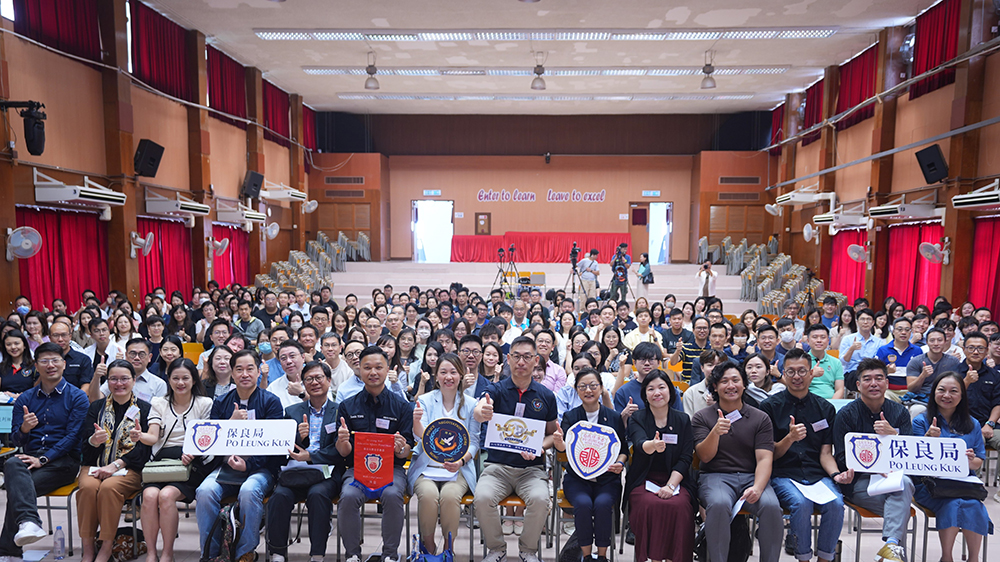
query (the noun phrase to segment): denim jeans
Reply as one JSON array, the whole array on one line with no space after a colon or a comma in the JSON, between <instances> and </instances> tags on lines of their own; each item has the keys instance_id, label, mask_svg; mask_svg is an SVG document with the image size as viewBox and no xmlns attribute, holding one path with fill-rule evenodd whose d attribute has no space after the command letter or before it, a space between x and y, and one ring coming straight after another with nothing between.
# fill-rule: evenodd
<instances>
[{"instance_id":1,"label":"denim jeans","mask_svg":"<svg viewBox=\"0 0 1000 562\"><path fill-rule=\"evenodd\" d=\"M67 454L52 461L48 465L31 470L16 456L9 457L4 464L6 499L6 510L2 533L0 537L0 556L22 557L22 549L15 544L13 539L19 529L19 525L24 522L33 522L41 526L41 520L38 514L37 497L48 494L63 486L70 484L76 480L76 476L79 471L79 462ZM30 456L40 456L45 452L38 452Z\"/></svg>"},{"instance_id":2,"label":"denim jeans","mask_svg":"<svg viewBox=\"0 0 1000 562\"><path fill-rule=\"evenodd\" d=\"M220 540L213 536L210 551L207 544L211 530L219 514L222 498L237 495L239 504L242 528L236 551L238 557L254 551L259 543L260 527L264 511L264 499L271 491L275 483L275 477L268 470L260 470L250 475L241 486L218 484L217 479L221 468L216 470L203 481L196 491L196 516L199 529L201 549L203 553L214 553L218 551Z\"/></svg>"},{"instance_id":3,"label":"denim jeans","mask_svg":"<svg viewBox=\"0 0 1000 562\"><path fill-rule=\"evenodd\" d=\"M816 505L802 494L791 479L775 477L771 481L771 485L782 507L790 512L789 532L797 538L795 558L799 560L812 560L811 543L811 518L815 509L819 510L821 517L816 548L818 557L825 560L833 560L838 539L843 526L844 512L843 498L838 488L831 479L825 478L820 481L836 494L836 499L822 505Z\"/></svg>"}]
</instances>

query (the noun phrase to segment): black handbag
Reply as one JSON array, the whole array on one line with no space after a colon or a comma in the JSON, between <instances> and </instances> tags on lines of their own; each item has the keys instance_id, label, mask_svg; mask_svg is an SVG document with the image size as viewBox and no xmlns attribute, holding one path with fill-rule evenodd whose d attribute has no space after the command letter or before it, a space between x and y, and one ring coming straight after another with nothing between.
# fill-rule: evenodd
<instances>
[{"instance_id":1,"label":"black handbag","mask_svg":"<svg viewBox=\"0 0 1000 562\"><path fill-rule=\"evenodd\" d=\"M319 483L326 479L324 472L313 468L304 468L297 468L287 469L280 472L278 478L278 484L290 488L307 488Z\"/></svg>"},{"instance_id":2,"label":"black handbag","mask_svg":"<svg viewBox=\"0 0 1000 562\"><path fill-rule=\"evenodd\" d=\"M926 487L932 498L946 499L955 498L983 501L987 498L989 494L984 484L980 483L953 480L930 477L923 477L923 484Z\"/></svg>"},{"instance_id":3,"label":"black handbag","mask_svg":"<svg viewBox=\"0 0 1000 562\"><path fill-rule=\"evenodd\" d=\"M216 480L219 484L228 485L240 486L247 480L250 475L249 471L239 471L234 469L227 464L224 464L221 468Z\"/></svg>"},{"instance_id":4,"label":"black handbag","mask_svg":"<svg viewBox=\"0 0 1000 562\"><path fill-rule=\"evenodd\" d=\"M646 284L652 284L654 283L654 279L652 271L649 271L641 277L641 283Z\"/></svg>"}]
</instances>

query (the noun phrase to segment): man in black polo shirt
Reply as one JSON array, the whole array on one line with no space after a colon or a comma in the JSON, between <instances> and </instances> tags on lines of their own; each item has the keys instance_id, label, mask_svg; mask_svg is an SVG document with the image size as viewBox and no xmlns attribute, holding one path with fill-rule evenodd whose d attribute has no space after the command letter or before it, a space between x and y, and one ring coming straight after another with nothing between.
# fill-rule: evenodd
<instances>
[{"instance_id":1,"label":"man in black polo shirt","mask_svg":"<svg viewBox=\"0 0 1000 562\"><path fill-rule=\"evenodd\" d=\"M817 550L820 562L829 562L833 560L844 517L843 497L830 476L839 471L833 455L833 428L836 412L832 404L809 391L813 376L809 354L801 349L793 349L786 354L782 379L786 389L766 399L759 408L771 418L774 431L775 446L771 485L782 507L790 512L790 534L796 537L795 559L803 561L811 561L811 519L815 504L803 495L793 482L807 485L822 483L835 494L836 499L818 506L821 513Z\"/></svg>"},{"instance_id":2,"label":"man in black polo shirt","mask_svg":"<svg viewBox=\"0 0 1000 562\"><path fill-rule=\"evenodd\" d=\"M94 370L92 362L86 355L71 348L71 329L65 322L54 322L49 332L50 341L58 345L64 354L65 367L63 373L63 378L86 393L90 387L90 383L93 378Z\"/></svg>"},{"instance_id":3,"label":"man in black polo shirt","mask_svg":"<svg viewBox=\"0 0 1000 562\"><path fill-rule=\"evenodd\" d=\"M360 376L365 386L363 390L340 403L338 411L339 420L337 450L344 459L347 467L338 505L338 519L348 562L360 562L362 530L361 509L367 499L365 492L355 484L354 474L353 433L360 432L393 434L395 438L393 483L381 491L382 519L382 561L387 562L398 562L398 551L404 519L403 497L407 487L404 465L414 445L412 405L386 388L385 382L389 371L387 355L378 347L373 345L365 348L360 357Z\"/></svg>"},{"instance_id":4,"label":"man in black polo shirt","mask_svg":"<svg viewBox=\"0 0 1000 562\"><path fill-rule=\"evenodd\" d=\"M683 310L674 307L669 314L669 328L660 331L662 336L664 353L670 355L674 353L678 345L682 345L694 341L694 334L690 331L683 328Z\"/></svg>"},{"instance_id":5,"label":"man in black polo shirt","mask_svg":"<svg viewBox=\"0 0 1000 562\"><path fill-rule=\"evenodd\" d=\"M506 546L498 510L498 503L513 492L525 502L523 530L518 539L521 562L541 562L537 549L539 539L551 506L544 457L524 452L517 454L490 448L486 465L475 489L475 508L489 553L482 562L503 562L506 558ZM474 410L474 417L479 423L489 422L495 413L546 421L544 445L547 449L552 443L551 434L558 428L556 400L552 392L532 379L532 369L539 360L533 339L526 337L519 337L511 343L508 359L511 369L511 376L489 386Z\"/></svg>"},{"instance_id":6,"label":"man in black polo shirt","mask_svg":"<svg viewBox=\"0 0 1000 562\"><path fill-rule=\"evenodd\" d=\"M906 407L901 404L885 398L885 393L888 388L888 368L880 359L866 358L859 363L857 389L859 397L845 406L837 413L834 424L833 444L839 472L833 475L835 482L842 485L842 490L852 503L875 513L883 518L883 538L886 542L875 556L876 562L905 562L905 538L914 486L909 477L903 476L903 490L881 495L869 496L867 491L870 480L870 474L857 474L846 466L845 435L851 432L884 435L912 435L911 418Z\"/></svg>"},{"instance_id":7,"label":"man in black polo shirt","mask_svg":"<svg viewBox=\"0 0 1000 562\"><path fill-rule=\"evenodd\" d=\"M980 422L984 439L987 445L995 449L1000 448L1000 432L996 432L995 428L1000 417L1000 373L994 368L989 367L985 362L988 345L988 337L977 331L966 335L964 342L965 359L955 370L964 376L969 403L970 415Z\"/></svg>"}]
</instances>

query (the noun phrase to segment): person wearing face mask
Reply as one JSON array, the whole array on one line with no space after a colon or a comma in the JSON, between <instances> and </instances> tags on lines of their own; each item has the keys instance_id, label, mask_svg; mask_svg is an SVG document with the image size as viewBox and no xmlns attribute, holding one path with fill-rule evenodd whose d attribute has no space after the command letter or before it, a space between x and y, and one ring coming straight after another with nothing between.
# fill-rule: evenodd
<instances>
[{"instance_id":1,"label":"person wearing face mask","mask_svg":"<svg viewBox=\"0 0 1000 562\"><path fill-rule=\"evenodd\" d=\"M748 346L749 334L749 330L744 323L740 322L733 326L731 335L732 345L726 347L726 353L732 360L738 363L742 363L749 354L753 352L752 346Z\"/></svg>"},{"instance_id":2,"label":"person wearing face mask","mask_svg":"<svg viewBox=\"0 0 1000 562\"><path fill-rule=\"evenodd\" d=\"M303 316L298 312L291 312L288 316L287 321L287 325L295 331L297 332L305 323Z\"/></svg>"},{"instance_id":3,"label":"person wearing face mask","mask_svg":"<svg viewBox=\"0 0 1000 562\"><path fill-rule=\"evenodd\" d=\"M779 340L779 345L776 346L775 350L778 355L783 356L790 350L795 348L797 340L796 336L797 334L795 324L791 319L785 318L780 318L775 326L778 332Z\"/></svg>"}]
</instances>

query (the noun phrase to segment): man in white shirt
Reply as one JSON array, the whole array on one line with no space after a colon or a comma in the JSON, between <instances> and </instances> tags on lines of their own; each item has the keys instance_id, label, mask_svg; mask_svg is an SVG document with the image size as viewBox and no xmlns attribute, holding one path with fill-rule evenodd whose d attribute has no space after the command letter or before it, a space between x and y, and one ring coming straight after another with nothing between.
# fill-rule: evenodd
<instances>
[{"instance_id":1,"label":"man in white shirt","mask_svg":"<svg viewBox=\"0 0 1000 562\"><path fill-rule=\"evenodd\" d=\"M337 390L342 383L352 376L354 372L348 362L341 357L342 342L339 336L334 332L329 332L320 337L320 346L326 362L332 371L330 387L331 400L336 401L337 395Z\"/></svg>"},{"instance_id":2,"label":"man in white shirt","mask_svg":"<svg viewBox=\"0 0 1000 562\"><path fill-rule=\"evenodd\" d=\"M845 374L855 371L861 360L868 358L873 358L880 347L886 343L883 339L873 334L874 320L874 312L870 309L866 308L857 313L856 323L859 330L842 338L839 349L839 356Z\"/></svg>"},{"instance_id":3,"label":"man in white shirt","mask_svg":"<svg viewBox=\"0 0 1000 562\"><path fill-rule=\"evenodd\" d=\"M294 311L301 313L305 322L309 322L311 317L311 307L308 300L308 296L304 290L300 289L296 289L294 297L295 302L290 305L289 308Z\"/></svg>"},{"instance_id":4,"label":"man in white shirt","mask_svg":"<svg viewBox=\"0 0 1000 562\"><path fill-rule=\"evenodd\" d=\"M515 300L512 306L513 314L510 324L512 328L519 328L522 332L528 329L530 320L527 317L527 312L528 308L526 303L521 300Z\"/></svg>"},{"instance_id":5,"label":"man in white shirt","mask_svg":"<svg viewBox=\"0 0 1000 562\"><path fill-rule=\"evenodd\" d=\"M267 390L278 397L284 409L301 402L306 398L305 389L301 377L301 373L304 363L304 348L295 340L286 340L281 343L277 351L276 357L284 370L284 375L268 383Z\"/></svg>"},{"instance_id":6,"label":"man in white shirt","mask_svg":"<svg viewBox=\"0 0 1000 562\"><path fill-rule=\"evenodd\" d=\"M599 264L596 260L599 253L597 249L591 249L587 257L579 261L577 266L583 291L586 296L579 301L585 302L587 298L598 298L597 283L597 277L599 274Z\"/></svg>"},{"instance_id":7,"label":"man in white shirt","mask_svg":"<svg viewBox=\"0 0 1000 562\"><path fill-rule=\"evenodd\" d=\"M711 260L706 260L703 265L701 270L696 274L698 281L698 296L707 297L714 297L716 293L716 285L717 273L711 269Z\"/></svg>"},{"instance_id":8,"label":"man in white shirt","mask_svg":"<svg viewBox=\"0 0 1000 562\"><path fill-rule=\"evenodd\" d=\"M110 340L111 332L107 320L101 318L97 318L90 321L88 328L95 343L82 350L87 355L95 367L100 364L107 366L113 361L120 358L124 358L124 353ZM122 357L118 356L122 353Z\"/></svg>"},{"instance_id":9,"label":"man in white shirt","mask_svg":"<svg viewBox=\"0 0 1000 562\"><path fill-rule=\"evenodd\" d=\"M167 385L164 380L149 372L147 368L151 358L151 351L149 343L143 338L133 338L126 343L125 357L132 365L135 372L139 373L135 381L133 392L138 399L148 402L154 397L164 397L167 393ZM96 380L91 382L88 392L89 401L93 402L109 395L109 388L106 380L99 386L95 384Z\"/></svg>"}]
</instances>

